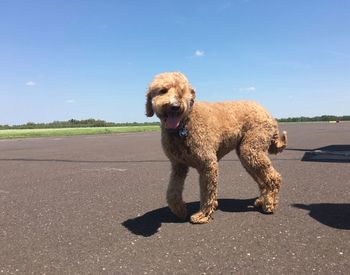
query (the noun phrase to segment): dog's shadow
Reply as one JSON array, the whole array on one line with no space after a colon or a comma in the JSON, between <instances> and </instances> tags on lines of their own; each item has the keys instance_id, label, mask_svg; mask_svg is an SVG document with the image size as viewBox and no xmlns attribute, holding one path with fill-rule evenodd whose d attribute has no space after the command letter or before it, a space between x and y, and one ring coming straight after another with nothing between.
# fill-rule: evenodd
<instances>
[{"instance_id":1,"label":"dog's shadow","mask_svg":"<svg viewBox=\"0 0 350 275\"><path fill-rule=\"evenodd\" d=\"M184 221L180 220L172 213L168 207L164 207L145 213L144 215L124 221L122 225L135 235L141 235L145 237L149 237L157 233L163 222L164 223L182 223L189 222L189 218ZM256 198L251 199L219 199L218 201L219 205L218 210L226 212L239 212L260 211L254 207L254 202ZM192 202L186 204L188 215L188 217L197 212L199 208L199 202Z\"/></svg>"},{"instance_id":2,"label":"dog's shadow","mask_svg":"<svg viewBox=\"0 0 350 275\"><path fill-rule=\"evenodd\" d=\"M308 205L304 204L292 204L293 207L301 209L310 211L309 216L321 223L328 226L333 228L346 230L350 230L350 204L343 203L320 203L316 204L312 204Z\"/></svg>"}]
</instances>

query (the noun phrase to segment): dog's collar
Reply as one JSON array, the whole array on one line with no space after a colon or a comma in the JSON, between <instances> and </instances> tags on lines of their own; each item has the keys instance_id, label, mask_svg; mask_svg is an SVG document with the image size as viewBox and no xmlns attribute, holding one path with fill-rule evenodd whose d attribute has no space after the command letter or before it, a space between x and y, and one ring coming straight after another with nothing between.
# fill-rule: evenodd
<instances>
[{"instance_id":1,"label":"dog's collar","mask_svg":"<svg viewBox=\"0 0 350 275\"><path fill-rule=\"evenodd\" d=\"M188 131L183 121L181 121L180 126L179 124L178 130L177 132L179 137L184 138L186 138L188 135Z\"/></svg>"},{"instance_id":2,"label":"dog's collar","mask_svg":"<svg viewBox=\"0 0 350 275\"><path fill-rule=\"evenodd\" d=\"M184 138L188 137L189 133L188 129L186 128L186 124L189 113L192 111L194 102L192 100L191 103L189 105L189 110L187 114L183 120L181 120L179 127L177 129L177 133L180 138Z\"/></svg>"},{"instance_id":3,"label":"dog's collar","mask_svg":"<svg viewBox=\"0 0 350 275\"><path fill-rule=\"evenodd\" d=\"M181 121L179 125L176 129L167 129L167 132L172 134L175 135L179 136L181 138L186 138L189 134L189 133L184 122L185 121Z\"/></svg>"}]
</instances>

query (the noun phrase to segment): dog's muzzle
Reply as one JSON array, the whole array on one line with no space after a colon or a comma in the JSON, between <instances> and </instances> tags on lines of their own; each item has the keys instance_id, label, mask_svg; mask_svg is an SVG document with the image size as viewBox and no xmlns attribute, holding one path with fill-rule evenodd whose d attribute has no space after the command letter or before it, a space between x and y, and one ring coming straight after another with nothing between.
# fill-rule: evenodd
<instances>
[{"instance_id":1,"label":"dog's muzzle","mask_svg":"<svg viewBox=\"0 0 350 275\"><path fill-rule=\"evenodd\" d=\"M176 102L175 102L168 106L167 107L165 113L166 114L164 120L166 128L166 129L171 130L176 130L179 126L183 117L183 115L181 111L181 107L180 103Z\"/></svg>"}]
</instances>

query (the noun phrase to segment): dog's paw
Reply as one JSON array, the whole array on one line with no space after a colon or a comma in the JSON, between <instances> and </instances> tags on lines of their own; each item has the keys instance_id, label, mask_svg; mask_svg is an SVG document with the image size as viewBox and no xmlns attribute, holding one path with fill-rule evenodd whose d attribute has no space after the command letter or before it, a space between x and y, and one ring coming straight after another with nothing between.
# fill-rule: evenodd
<instances>
[{"instance_id":1,"label":"dog's paw","mask_svg":"<svg viewBox=\"0 0 350 275\"><path fill-rule=\"evenodd\" d=\"M218 210L219 205L217 200L215 200L213 204L213 208L215 211Z\"/></svg>"},{"instance_id":2,"label":"dog's paw","mask_svg":"<svg viewBox=\"0 0 350 275\"><path fill-rule=\"evenodd\" d=\"M263 199L264 198L260 197L256 199L254 203L254 206L257 207L262 207L264 203L263 200Z\"/></svg>"},{"instance_id":3,"label":"dog's paw","mask_svg":"<svg viewBox=\"0 0 350 275\"><path fill-rule=\"evenodd\" d=\"M204 214L204 213L200 211L201 212L196 213L192 215L190 221L192 222L190 223L197 224L202 224L210 222L210 221L212 218L211 219L211 215L207 214Z\"/></svg>"},{"instance_id":4,"label":"dog's paw","mask_svg":"<svg viewBox=\"0 0 350 275\"><path fill-rule=\"evenodd\" d=\"M263 212L266 214L273 214L275 209L273 205L271 204L264 204L262 207Z\"/></svg>"},{"instance_id":5,"label":"dog's paw","mask_svg":"<svg viewBox=\"0 0 350 275\"><path fill-rule=\"evenodd\" d=\"M186 220L187 216L187 211L186 207L184 203L174 205L170 205L169 203L169 207L172 213L178 217L178 218L182 220Z\"/></svg>"},{"instance_id":6,"label":"dog's paw","mask_svg":"<svg viewBox=\"0 0 350 275\"><path fill-rule=\"evenodd\" d=\"M262 208L263 212L267 214L273 214L275 210L277 204L271 199L266 199L262 206Z\"/></svg>"},{"instance_id":7,"label":"dog's paw","mask_svg":"<svg viewBox=\"0 0 350 275\"><path fill-rule=\"evenodd\" d=\"M261 207L263 212L267 214L271 214L274 213L275 209L277 205L277 200L273 201L272 199L261 197L260 197L256 199L254 205L256 207Z\"/></svg>"}]
</instances>

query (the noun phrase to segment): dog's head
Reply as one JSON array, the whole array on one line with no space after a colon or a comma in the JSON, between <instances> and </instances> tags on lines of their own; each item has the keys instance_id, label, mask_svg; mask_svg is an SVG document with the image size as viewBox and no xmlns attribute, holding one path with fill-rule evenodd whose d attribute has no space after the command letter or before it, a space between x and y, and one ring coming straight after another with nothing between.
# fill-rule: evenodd
<instances>
[{"instance_id":1,"label":"dog's head","mask_svg":"<svg viewBox=\"0 0 350 275\"><path fill-rule=\"evenodd\" d=\"M178 72L172 72L170 73L162 73L156 76L150 84L146 96L147 99L146 104L146 114L149 118L155 114L158 116L167 129L177 129L181 121L190 111L195 99L195 92L184 75Z\"/></svg>"}]
</instances>

